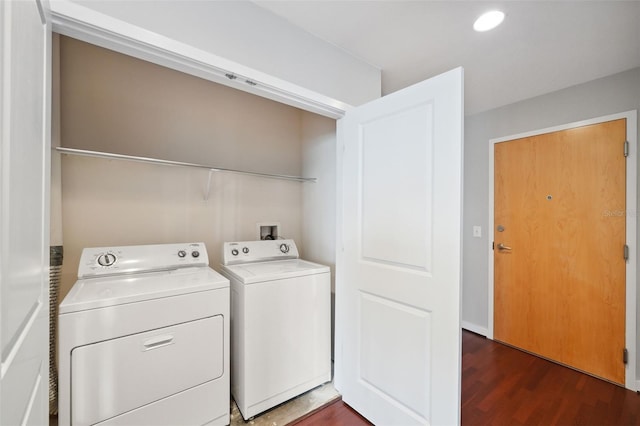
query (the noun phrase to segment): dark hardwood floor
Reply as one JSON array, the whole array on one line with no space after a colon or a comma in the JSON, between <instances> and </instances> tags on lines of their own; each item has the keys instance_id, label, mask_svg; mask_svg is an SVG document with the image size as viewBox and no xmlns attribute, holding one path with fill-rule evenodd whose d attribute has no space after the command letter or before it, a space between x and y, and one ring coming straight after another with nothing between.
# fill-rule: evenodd
<instances>
[{"instance_id":1,"label":"dark hardwood floor","mask_svg":"<svg viewBox=\"0 0 640 426\"><path fill-rule=\"evenodd\" d=\"M337 400L317 411L307 416L292 423L290 426L359 426L372 425L368 421L341 400Z\"/></svg>"},{"instance_id":2,"label":"dark hardwood floor","mask_svg":"<svg viewBox=\"0 0 640 426\"><path fill-rule=\"evenodd\" d=\"M462 386L462 425L640 425L640 395L618 386L492 341L470 332L463 331Z\"/></svg>"},{"instance_id":3,"label":"dark hardwood floor","mask_svg":"<svg viewBox=\"0 0 640 426\"><path fill-rule=\"evenodd\" d=\"M462 384L462 405L461 422L463 426L573 425L620 426L640 425L640 395L626 389L492 341L468 331L463 331ZM364 426L370 424L342 401L338 401L297 422L295 426Z\"/></svg>"}]
</instances>

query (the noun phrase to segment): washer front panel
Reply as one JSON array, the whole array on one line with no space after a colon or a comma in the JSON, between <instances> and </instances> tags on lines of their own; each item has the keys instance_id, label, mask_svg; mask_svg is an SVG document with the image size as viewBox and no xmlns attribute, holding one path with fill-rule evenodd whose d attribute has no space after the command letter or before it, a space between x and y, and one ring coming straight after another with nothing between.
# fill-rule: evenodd
<instances>
[{"instance_id":1,"label":"washer front panel","mask_svg":"<svg viewBox=\"0 0 640 426\"><path fill-rule=\"evenodd\" d=\"M246 285L235 279L231 280L232 300L232 318L231 325L233 358L231 380L232 394L244 418L247 419L310 389L331 380L331 360L330 275L328 272L271 281L264 281L254 285Z\"/></svg>"}]
</instances>

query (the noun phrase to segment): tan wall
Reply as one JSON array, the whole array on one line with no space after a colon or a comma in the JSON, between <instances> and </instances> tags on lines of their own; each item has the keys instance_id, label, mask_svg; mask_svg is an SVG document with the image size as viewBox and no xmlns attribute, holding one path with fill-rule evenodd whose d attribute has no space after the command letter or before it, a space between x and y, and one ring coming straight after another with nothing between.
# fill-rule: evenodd
<instances>
[{"instance_id":1,"label":"tan wall","mask_svg":"<svg viewBox=\"0 0 640 426\"><path fill-rule=\"evenodd\" d=\"M216 165L220 167L297 175L302 173L303 118L306 112L72 39L60 36L60 120L61 146ZM62 225L65 254L60 298L64 297L75 281L80 253L83 247L198 241L206 242L211 267L218 268L222 241L256 239L256 222L278 221L282 226L280 234L302 243L302 207L304 183L221 173L212 174L210 193L206 194L208 171L65 155L62 159Z\"/></svg>"}]
</instances>

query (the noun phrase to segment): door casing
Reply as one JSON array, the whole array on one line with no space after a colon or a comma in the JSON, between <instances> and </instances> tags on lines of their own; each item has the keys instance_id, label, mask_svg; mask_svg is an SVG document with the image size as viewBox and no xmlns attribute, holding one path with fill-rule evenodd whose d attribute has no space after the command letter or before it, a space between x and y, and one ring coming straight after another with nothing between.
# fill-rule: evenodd
<instances>
[{"instance_id":1,"label":"door casing","mask_svg":"<svg viewBox=\"0 0 640 426\"><path fill-rule=\"evenodd\" d=\"M625 388L635 391L640 389L640 382L636 382L636 359L637 353L636 340L636 310L637 298L636 283L638 254L637 250L637 160L637 110L614 114L532 131L493 139L489 140L489 211L487 228L488 241L493 243L495 230L493 229L494 217L494 145L497 143L559 131L596 124L619 119L626 119L626 131L629 144L629 153L627 161L626 190L626 242L629 247L630 256L626 266L626 292L625 345L628 351L628 362L625 369ZM487 337L493 340L494 324L494 251L489 249L488 264L488 318Z\"/></svg>"},{"instance_id":2,"label":"door casing","mask_svg":"<svg viewBox=\"0 0 640 426\"><path fill-rule=\"evenodd\" d=\"M5 90L0 90L0 247L0 321L4 323L0 329L2 355L0 361L0 424L44 424L48 422L49 406L48 395L49 377L49 229L50 181L51 87L51 30L47 0L32 0L21 2L0 2L0 39L3 49L0 53L0 82Z\"/></svg>"}]
</instances>

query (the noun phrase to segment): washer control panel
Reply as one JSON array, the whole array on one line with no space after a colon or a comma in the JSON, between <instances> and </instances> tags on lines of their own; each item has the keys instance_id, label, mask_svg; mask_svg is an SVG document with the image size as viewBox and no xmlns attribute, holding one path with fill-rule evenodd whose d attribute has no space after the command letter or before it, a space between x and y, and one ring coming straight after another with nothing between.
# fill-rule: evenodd
<instances>
[{"instance_id":1,"label":"washer control panel","mask_svg":"<svg viewBox=\"0 0 640 426\"><path fill-rule=\"evenodd\" d=\"M246 263L278 260L295 259L299 257L298 250L294 241L290 239L288 240L266 240L254 241L232 242L225 242L223 245L223 257L222 261L223 265L230 265L242 263Z\"/></svg>"},{"instance_id":2,"label":"washer control panel","mask_svg":"<svg viewBox=\"0 0 640 426\"><path fill-rule=\"evenodd\" d=\"M186 267L203 266L208 266L208 256L204 242L196 243L170 244L85 248L82 253L78 270L78 278L83 278L107 275L168 270Z\"/></svg>"}]
</instances>

